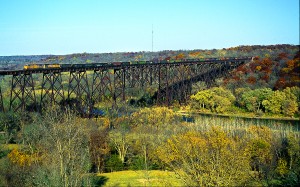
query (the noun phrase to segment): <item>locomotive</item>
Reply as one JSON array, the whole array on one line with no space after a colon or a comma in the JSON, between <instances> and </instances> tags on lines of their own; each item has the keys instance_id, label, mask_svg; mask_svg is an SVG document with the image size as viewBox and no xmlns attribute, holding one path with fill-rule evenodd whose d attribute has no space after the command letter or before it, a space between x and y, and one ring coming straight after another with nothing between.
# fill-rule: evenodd
<instances>
[{"instance_id":1,"label":"locomotive","mask_svg":"<svg viewBox=\"0 0 300 187\"><path fill-rule=\"evenodd\" d=\"M23 66L24 71L25 70L34 69L41 69L56 68L60 68L61 66L61 64L27 64Z\"/></svg>"}]
</instances>

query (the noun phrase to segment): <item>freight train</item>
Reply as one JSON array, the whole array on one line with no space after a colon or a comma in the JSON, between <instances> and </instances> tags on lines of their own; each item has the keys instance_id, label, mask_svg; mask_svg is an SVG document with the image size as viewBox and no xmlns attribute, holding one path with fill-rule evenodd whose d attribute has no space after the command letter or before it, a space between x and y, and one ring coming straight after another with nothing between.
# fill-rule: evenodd
<instances>
[{"instance_id":1,"label":"freight train","mask_svg":"<svg viewBox=\"0 0 300 187\"><path fill-rule=\"evenodd\" d=\"M162 63L169 63L188 62L214 61L223 60L235 60L240 58L213 58L193 59L184 59L172 60L167 58L162 60L154 59L150 61L141 61L121 62L116 62L102 63L98 63L78 64L28 64L24 65L23 69L25 70L44 69L55 69L74 68L81 68L98 67L117 66L121 66L134 65L143 64ZM245 58L253 61L253 57L245 57Z\"/></svg>"},{"instance_id":2,"label":"freight train","mask_svg":"<svg viewBox=\"0 0 300 187\"><path fill-rule=\"evenodd\" d=\"M23 69L26 70L44 69L56 69L73 68L82 68L97 67L114 66L124 65L128 65L131 63L127 62L113 62L111 63L97 63L79 64L27 64L23 66Z\"/></svg>"}]
</instances>

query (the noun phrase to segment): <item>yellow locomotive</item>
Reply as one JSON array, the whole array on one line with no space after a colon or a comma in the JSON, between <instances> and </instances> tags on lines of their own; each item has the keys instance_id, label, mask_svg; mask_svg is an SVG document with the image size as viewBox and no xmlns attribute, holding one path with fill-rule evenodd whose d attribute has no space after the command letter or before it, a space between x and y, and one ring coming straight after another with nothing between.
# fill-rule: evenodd
<instances>
[{"instance_id":1,"label":"yellow locomotive","mask_svg":"<svg viewBox=\"0 0 300 187\"><path fill-rule=\"evenodd\" d=\"M59 68L62 66L59 64L27 64L23 66L23 69L26 70L42 69L46 69L50 68L54 69L52 68Z\"/></svg>"}]
</instances>

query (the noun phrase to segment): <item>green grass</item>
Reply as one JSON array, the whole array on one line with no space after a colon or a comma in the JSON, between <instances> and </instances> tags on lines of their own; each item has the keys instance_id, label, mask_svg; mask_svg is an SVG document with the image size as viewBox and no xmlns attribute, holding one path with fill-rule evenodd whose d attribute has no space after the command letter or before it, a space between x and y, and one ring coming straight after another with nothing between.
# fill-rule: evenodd
<instances>
[{"instance_id":1,"label":"green grass","mask_svg":"<svg viewBox=\"0 0 300 187\"><path fill-rule=\"evenodd\" d=\"M97 176L101 177L101 183L105 185L102 186L156 186L182 186L184 185L176 176L174 172L166 171L155 170L147 171L143 170L137 171L127 170L129 171L123 171L108 173L100 174Z\"/></svg>"}]
</instances>

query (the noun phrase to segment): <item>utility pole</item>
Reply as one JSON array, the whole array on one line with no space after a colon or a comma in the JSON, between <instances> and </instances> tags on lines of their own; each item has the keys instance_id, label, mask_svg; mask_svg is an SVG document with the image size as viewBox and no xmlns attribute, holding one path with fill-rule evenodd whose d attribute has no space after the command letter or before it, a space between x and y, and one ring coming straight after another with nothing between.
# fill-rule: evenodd
<instances>
[{"instance_id":1,"label":"utility pole","mask_svg":"<svg viewBox=\"0 0 300 187\"><path fill-rule=\"evenodd\" d=\"M153 23L152 26L152 54L153 52L153 36L154 38L153 34L154 36L153 27Z\"/></svg>"}]
</instances>

